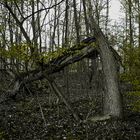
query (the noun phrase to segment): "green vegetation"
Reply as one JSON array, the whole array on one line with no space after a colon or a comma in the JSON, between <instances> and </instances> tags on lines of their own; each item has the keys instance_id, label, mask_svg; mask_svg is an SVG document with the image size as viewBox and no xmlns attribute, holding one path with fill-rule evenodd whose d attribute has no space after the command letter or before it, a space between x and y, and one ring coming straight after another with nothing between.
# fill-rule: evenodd
<instances>
[{"instance_id":1,"label":"green vegetation","mask_svg":"<svg viewBox=\"0 0 140 140\"><path fill-rule=\"evenodd\" d=\"M133 47L129 45L127 45L123 48L125 57L124 60L124 65L125 71L121 76L121 78L122 80L127 82L131 84L133 89L131 89L133 90L128 92L128 96L130 96L132 100L131 106L132 110L139 111L140 111L140 48L136 47Z\"/></svg>"},{"instance_id":2,"label":"green vegetation","mask_svg":"<svg viewBox=\"0 0 140 140\"><path fill-rule=\"evenodd\" d=\"M80 53L80 49L88 45L89 44L84 43L80 43L80 45L74 46L73 49L65 47L63 48L61 47L56 50L52 52L44 52L38 53L40 52L34 52L32 55L30 51L30 46L28 44L24 43L19 43L21 44L14 44L12 45L8 48L2 48L1 46L0 51L0 55L4 58L9 59L7 58L11 59L15 59L19 61L23 61L27 62L25 61L31 62L35 60L36 62L41 61L42 57L44 62L45 63L49 62L49 61L57 58L68 54L71 55L76 54L76 55ZM95 42L91 43L90 42L90 46L96 47Z\"/></svg>"}]
</instances>

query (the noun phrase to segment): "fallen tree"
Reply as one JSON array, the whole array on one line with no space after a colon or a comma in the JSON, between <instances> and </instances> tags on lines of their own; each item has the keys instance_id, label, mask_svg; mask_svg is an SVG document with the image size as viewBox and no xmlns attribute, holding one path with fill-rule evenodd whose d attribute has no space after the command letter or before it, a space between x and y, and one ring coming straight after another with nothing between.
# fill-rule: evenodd
<instances>
[{"instance_id":1,"label":"fallen tree","mask_svg":"<svg viewBox=\"0 0 140 140\"><path fill-rule=\"evenodd\" d=\"M72 113L75 119L78 120L79 120L77 113L75 113L70 104L66 99L63 94L58 88L56 84L53 83L53 80L51 80L51 76L52 74L60 71L65 67L78 61L79 61L84 58L97 58L100 52L100 48L96 45L95 44L96 40L95 37L90 37L86 39L85 39L79 44L67 49L64 51L58 56L46 62L45 61L42 63L38 65L38 67L33 70L27 72L23 72L16 74L18 75L12 76L14 77L14 85L12 90L11 91L9 90L7 91L8 95L4 93L0 95L0 103L1 103L12 97L16 96L16 95L19 90L21 86L26 86L26 84L31 82L45 78L49 81L51 88L53 88L54 89L57 96L62 99L68 108ZM112 47L110 50L111 51L112 51L114 55L115 59L120 61L120 57L117 53Z\"/></svg>"},{"instance_id":2,"label":"fallen tree","mask_svg":"<svg viewBox=\"0 0 140 140\"><path fill-rule=\"evenodd\" d=\"M16 96L17 93L22 85L26 86L27 83L31 82L45 78L48 80L50 86L54 91L56 95L59 98L61 98L67 107L71 112L76 120L79 121L80 119L78 115L73 109L70 104L65 97L56 84L52 79L50 75L61 70L65 67L86 57L94 56L96 59L97 55L98 53L99 55L98 49L93 43L95 42L95 38L93 37L83 40L79 45L76 45L64 51L57 57L52 59L46 63L45 62L38 66L35 70L30 70L32 71L18 73L15 77L14 81L15 85L14 85L12 90L10 91L8 90L7 92L0 95L0 103L1 103L7 100L12 97Z\"/></svg>"},{"instance_id":3,"label":"fallen tree","mask_svg":"<svg viewBox=\"0 0 140 140\"><path fill-rule=\"evenodd\" d=\"M14 83L15 83L12 90L7 92L9 93L9 94L4 94L10 97L10 95L10 91L12 96L16 95L16 94L19 90L21 86L25 85L30 82L44 78L48 78L52 74L61 70L65 67L86 57L92 57L96 58L99 53L102 61L102 63L104 75L105 91L104 112L105 115L109 115L117 117L120 117L122 113L120 94L118 87L118 82L116 60L120 62L120 58L115 51L111 48L107 39L99 27L96 23L93 16L91 14L91 20L90 20L94 33L94 37L90 37L82 41L78 44L62 52L61 54L54 58L50 58L49 60L42 63L39 59L38 63L38 67L36 67L32 70L28 70L28 69L24 72L20 72L16 73L15 71L12 71L13 78ZM32 57L32 60L35 61L37 57L36 57L38 54L37 49L38 48L33 45L31 40L23 26L23 22L18 19L18 18L11 8L8 2L4 1L3 5L9 12L11 14L17 25L20 29L29 47L30 52ZM8 98L2 98L2 95L0 101L1 102L6 101L4 100ZM96 41L96 46L92 44ZM69 109L69 104L68 106L66 102L66 104ZM9 69L10 73L12 72ZM41 66L39 63L41 62Z\"/></svg>"}]
</instances>

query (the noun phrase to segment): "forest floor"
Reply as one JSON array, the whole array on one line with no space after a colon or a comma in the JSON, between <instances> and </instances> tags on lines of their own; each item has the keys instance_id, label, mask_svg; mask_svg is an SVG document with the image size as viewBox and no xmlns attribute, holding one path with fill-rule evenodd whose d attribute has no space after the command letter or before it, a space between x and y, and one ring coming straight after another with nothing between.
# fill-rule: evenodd
<instances>
[{"instance_id":1,"label":"forest floor","mask_svg":"<svg viewBox=\"0 0 140 140\"><path fill-rule=\"evenodd\" d=\"M0 140L95 140L140 140L140 113L133 112L125 109L125 117L121 120L114 119L112 120L108 120L100 122L93 122L95 123L89 121L77 122L73 119L72 114L67 110L66 106L62 103L49 105L44 95L40 95L38 100L34 97L29 97L24 100L16 100L16 103L14 100L10 100L5 103L0 104ZM101 110L92 100L85 99L87 100L82 99L73 103L72 104L74 108L78 113L80 115L81 119L85 120L89 118L98 115ZM43 113L41 113L41 108L42 108ZM40 109L39 103L41 105Z\"/></svg>"}]
</instances>

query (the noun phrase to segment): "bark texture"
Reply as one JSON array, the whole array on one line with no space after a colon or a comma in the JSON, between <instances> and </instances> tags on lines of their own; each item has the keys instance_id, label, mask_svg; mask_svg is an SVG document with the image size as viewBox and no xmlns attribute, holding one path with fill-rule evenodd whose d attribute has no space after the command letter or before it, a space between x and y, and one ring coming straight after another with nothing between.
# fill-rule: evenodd
<instances>
[{"instance_id":1,"label":"bark texture","mask_svg":"<svg viewBox=\"0 0 140 140\"><path fill-rule=\"evenodd\" d=\"M122 115L121 98L119 90L118 83L117 67L115 58L112 51L111 51L109 43L107 39L99 27L93 19L94 29L94 31L97 41L99 45L101 58L102 60L103 69L105 80L105 89L106 91L104 103L104 112L105 116L107 114L116 117L121 117Z\"/></svg>"}]
</instances>

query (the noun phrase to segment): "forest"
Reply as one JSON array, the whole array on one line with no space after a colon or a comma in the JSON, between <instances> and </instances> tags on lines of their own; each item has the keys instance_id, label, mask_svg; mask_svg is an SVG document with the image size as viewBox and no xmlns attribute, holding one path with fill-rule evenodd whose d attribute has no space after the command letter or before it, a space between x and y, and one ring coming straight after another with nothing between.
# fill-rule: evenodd
<instances>
[{"instance_id":1,"label":"forest","mask_svg":"<svg viewBox=\"0 0 140 140\"><path fill-rule=\"evenodd\" d=\"M112 19L113 12L111 8L114 0L23 0L1 0L0 3L0 140L140 140L140 0L116 0L120 5L120 14L114 15L114 19ZM119 17L117 20L115 17Z\"/></svg>"}]
</instances>

